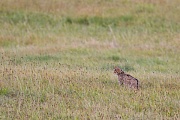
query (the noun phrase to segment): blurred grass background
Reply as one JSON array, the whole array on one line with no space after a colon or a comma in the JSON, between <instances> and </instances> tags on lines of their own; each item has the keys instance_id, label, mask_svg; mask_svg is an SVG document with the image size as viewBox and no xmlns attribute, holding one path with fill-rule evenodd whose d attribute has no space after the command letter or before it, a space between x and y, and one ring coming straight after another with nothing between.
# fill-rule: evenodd
<instances>
[{"instance_id":1,"label":"blurred grass background","mask_svg":"<svg viewBox=\"0 0 180 120\"><path fill-rule=\"evenodd\" d=\"M179 0L133 0L75 0L71 1L55 0L47 1L49 0L0 0L0 64L0 118L3 119L98 119L179 119L180 109L180 80L180 46L180 4ZM113 66L119 66L127 72L140 80L140 89L137 93L127 88L118 85L117 77L113 73Z\"/></svg>"}]
</instances>

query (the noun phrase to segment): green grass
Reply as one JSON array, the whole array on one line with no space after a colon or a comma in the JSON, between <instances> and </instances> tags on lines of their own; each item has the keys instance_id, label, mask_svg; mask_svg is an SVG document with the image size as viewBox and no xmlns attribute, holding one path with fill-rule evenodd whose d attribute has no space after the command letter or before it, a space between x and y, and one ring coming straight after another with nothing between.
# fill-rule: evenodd
<instances>
[{"instance_id":1,"label":"green grass","mask_svg":"<svg viewBox=\"0 0 180 120\"><path fill-rule=\"evenodd\" d=\"M0 91L0 95L7 95L8 93L8 89L6 88L1 88Z\"/></svg>"},{"instance_id":2,"label":"green grass","mask_svg":"<svg viewBox=\"0 0 180 120\"><path fill-rule=\"evenodd\" d=\"M1 0L0 3L0 119L99 119L179 119L180 109L180 80L180 65L180 27L179 0L167 1L160 0L144 2L140 0L133 1L127 0L120 1L116 0L89 1L69 0L64 1L62 0L45 1L39 0L35 1L15 0ZM127 88L118 84L117 77L113 73L113 68L118 65L126 72L140 80L140 91L135 91Z\"/></svg>"}]
</instances>

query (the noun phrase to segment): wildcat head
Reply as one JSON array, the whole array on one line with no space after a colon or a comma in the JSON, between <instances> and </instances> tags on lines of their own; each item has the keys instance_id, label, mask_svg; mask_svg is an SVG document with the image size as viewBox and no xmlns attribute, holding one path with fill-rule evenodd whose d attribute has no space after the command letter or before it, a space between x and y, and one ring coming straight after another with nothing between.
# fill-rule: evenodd
<instances>
[{"instance_id":1,"label":"wildcat head","mask_svg":"<svg viewBox=\"0 0 180 120\"><path fill-rule=\"evenodd\" d=\"M120 67L115 67L114 69L114 73L118 75L120 74L124 74L124 71L119 68Z\"/></svg>"}]
</instances>

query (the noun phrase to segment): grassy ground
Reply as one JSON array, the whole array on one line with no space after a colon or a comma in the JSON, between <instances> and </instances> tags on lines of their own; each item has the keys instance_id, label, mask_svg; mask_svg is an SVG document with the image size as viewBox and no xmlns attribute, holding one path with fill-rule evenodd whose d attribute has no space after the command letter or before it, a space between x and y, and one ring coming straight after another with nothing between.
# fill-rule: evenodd
<instances>
[{"instance_id":1,"label":"grassy ground","mask_svg":"<svg viewBox=\"0 0 180 120\"><path fill-rule=\"evenodd\" d=\"M120 0L98 0L72 0L54 0L50 1L46 0L1 0L0 3L0 119L84 119L180 119L180 27L180 4L179 0L174 0L170 1L166 0ZM113 73L113 66L120 66L123 70L132 75L140 80L140 91L134 91L118 85L117 77Z\"/></svg>"}]
</instances>

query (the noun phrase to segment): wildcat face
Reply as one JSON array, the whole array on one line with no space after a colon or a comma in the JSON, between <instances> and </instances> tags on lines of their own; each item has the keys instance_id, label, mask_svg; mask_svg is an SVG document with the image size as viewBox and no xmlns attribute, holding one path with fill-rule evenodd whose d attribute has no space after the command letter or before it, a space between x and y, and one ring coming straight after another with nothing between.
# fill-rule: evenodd
<instances>
[{"instance_id":1,"label":"wildcat face","mask_svg":"<svg viewBox=\"0 0 180 120\"><path fill-rule=\"evenodd\" d=\"M125 72L123 71L118 67L115 67L114 69L114 73L118 75L121 74L123 74Z\"/></svg>"}]
</instances>

